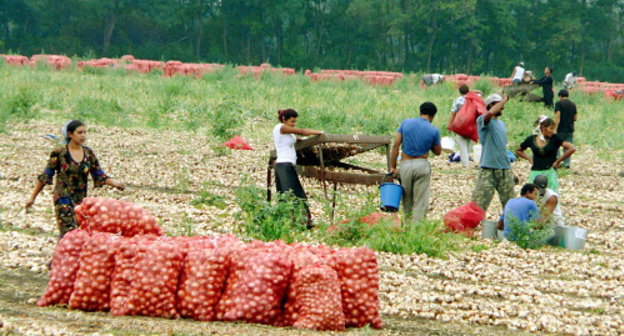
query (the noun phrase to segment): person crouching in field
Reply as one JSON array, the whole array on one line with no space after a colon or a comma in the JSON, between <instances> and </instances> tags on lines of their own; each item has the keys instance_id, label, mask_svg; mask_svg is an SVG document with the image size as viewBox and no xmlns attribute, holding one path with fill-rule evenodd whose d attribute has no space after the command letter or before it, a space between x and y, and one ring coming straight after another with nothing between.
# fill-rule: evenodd
<instances>
[{"instance_id":1,"label":"person crouching in field","mask_svg":"<svg viewBox=\"0 0 624 336\"><path fill-rule=\"evenodd\" d=\"M515 237L511 236L512 230L512 223L516 222L518 224L525 225L531 221L539 219L539 210L536 202L538 194L538 188L536 185L528 183L521 188L520 197L511 199L506 204L499 220L499 227L502 222L505 237L513 241Z\"/></svg>"},{"instance_id":2,"label":"person crouching in field","mask_svg":"<svg viewBox=\"0 0 624 336\"><path fill-rule=\"evenodd\" d=\"M42 191L46 184L51 185L56 174L56 180L53 195L54 208L61 239L68 232L78 227L74 212L74 207L80 204L87 195L88 174L92 177L95 187L100 187L104 185L108 185L123 191L125 187L124 183L119 183L107 176L101 168L98 160L91 148L85 146L87 131L86 125L78 120L72 120L63 128L62 133L66 141L66 145L57 148L52 151L43 173L38 176L38 182L30 198L26 203L25 208L29 208L33 205L38 194Z\"/></svg>"},{"instance_id":3,"label":"person crouching in field","mask_svg":"<svg viewBox=\"0 0 624 336\"><path fill-rule=\"evenodd\" d=\"M472 195L472 201L476 202L484 211L487 211L495 191L498 193L501 204L503 208L509 199L514 198L514 177L509 160L506 147L507 141L506 128L504 122L499 119L504 109L505 104L509 99L508 94L503 97L497 94L491 94L486 98L485 103L487 112L477 118L477 125L480 145L482 145L482 153L480 163L480 168Z\"/></svg>"},{"instance_id":4,"label":"person crouching in field","mask_svg":"<svg viewBox=\"0 0 624 336\"><path fill-rule=\"evenodd\" d=\"M440 155L442 150L439 130L431 124L437 112L437 108L432 102L426 102L420 105L420 117L407 119L402 122L396 132L390 159L390 172L396 175L397 159L401 145L402 150L399 174L404 192L403 204L405 217L415 223L425 218L429 206L431 166L428 160L429 150L436 155Z\"/></svg>"},{"instance_id":5,"label":"person crouching in field","mask_svg":"<svg viewBox=\"0 0 624 336\"><path fill-rule=\"evenodd\" d=\"M312 221L306 194L295 170L297 160L297 156L295 146L297 139L296 135L306 136L323 134L323 131L296 128L298 113L293 109L287 109L278 111L278 119L280 122L273 128L273 138L277 157L275 167L275 181L277 192L280 194L290 192L304 205L307 216L307 224L308 228L312 228Z\"/></svg>"},{"instance_id":6,"label":"person crouching in field","mask_svg":"<svg viewBox=\"0 0 624 336\"><path fill-rule=\"evenodd\" d=\"M532 165L529 180L532 183L537 175L544 175L548 178L550 189L557 193L559 190L558 175L556 171L564 160L571 156L577 150L572 144L564 140L557 134L555 134L555 120L542 115L535 123L537 135L532 135L526 138L515 151L516 155L529 161ZM529 147L533 154L533 158L529 157L524 151ZM565 149L564 153L561 157L557 158L560 146Z\"/></svg>"}]
</instances>

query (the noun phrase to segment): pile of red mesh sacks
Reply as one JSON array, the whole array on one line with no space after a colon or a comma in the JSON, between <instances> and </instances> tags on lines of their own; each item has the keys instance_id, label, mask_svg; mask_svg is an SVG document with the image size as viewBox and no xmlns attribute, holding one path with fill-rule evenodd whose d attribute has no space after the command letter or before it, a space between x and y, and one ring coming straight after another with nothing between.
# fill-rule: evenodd
<instances>
[{"instance_id":1,"label":"pile of red mesh sacks","mask_svg":"<svg viewBox=\"0 0 624 336\"><path fill-rule=\"evenodd\" d=\"M53 68L57 70L65 69L70 67L73 61L69 57L62 55L46 55L40 54L42 55L33 55L30 60L29 63L32 67L39 63L46 64Z\"/></svg>"},{"instance_id":2,"label":"pile of red mesh sacks","mask_svg":"<svg viewBox=\"0 0 624 336\"><path fill-rule=\"evenodd\" d=\"M315 246L255 241L245 243L231 235L212 237L166 237L154 221L142 219L146 212L135 205L113 200L91 198L86 200L75 211L81 214L81 227L66 234L58 244L53 259L49 282L44 294L37 304L41 306L62 304L85 311L109 311L114 315L132 315L171 318L190 318L203 321L238 321L310 329L339 331L349 327L382 327L378 300L379 280L376 255L368 248L334 249L323 245Z\"/></svg>"},{"instance_id":3,"label":"pile of red mesh sacks","mask_svg":"<svg viewBox=\"0 0 624 336\"><path fill-rule=\"evenodd\" d=\"M345 70L321 70L321 73L313 73L309 70L305 70L305 76L309 77L312 81L327 80L334 80L338 81L351 80L363 80L372 85L377 85L388 86L393 85L396 80L403 77L403 73L383 71L367 71Z\"/></svg>"}]
</instances>

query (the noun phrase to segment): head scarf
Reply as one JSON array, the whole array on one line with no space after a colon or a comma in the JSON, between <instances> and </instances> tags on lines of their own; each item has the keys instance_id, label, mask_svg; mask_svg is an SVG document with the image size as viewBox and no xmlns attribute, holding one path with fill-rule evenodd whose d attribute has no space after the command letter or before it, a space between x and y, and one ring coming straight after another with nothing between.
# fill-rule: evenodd
<instances>
[{"instance_id":1,"label":"head scarf","mask_svg":"<svg viewBox=\"0 0 624 336\"><path fill-rule=\"evenodd\" d=\"M541 132L541 125L544 121L544 120L548 119L548 116L544 115L541 115L533 132L536 136L537 135L540 140L545 141L545 139L542 133Z\"/></svg>"},{"instance_id":2,"label":"head scarf","mask_svg":"<svg viewBox=\"0 0 624 336\"><path fill-rule=\"evenodd\" d=\"M72 120L68 120L70 121L67 121L63 127L62 126L61 132L63 139L64 143L67 144L69 143L71 139L69 138L67 129L69 124L73 121Z\"/></svg>"}]
</instances>

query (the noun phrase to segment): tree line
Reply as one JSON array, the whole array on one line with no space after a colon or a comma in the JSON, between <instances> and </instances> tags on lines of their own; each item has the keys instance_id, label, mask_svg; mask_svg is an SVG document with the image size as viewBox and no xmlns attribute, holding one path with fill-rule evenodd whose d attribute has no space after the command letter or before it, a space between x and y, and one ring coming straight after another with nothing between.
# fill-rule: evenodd
<instances>
[{"instance_id":1,"label":"tree line","mask_svg":"<svg viewBox=\"0 0 624 336\"><path fill-rule=\"evenodd\" d=\"M554 66L556 78L572 70L593 80L624 82L624 0L288 0L0 0L0 51L25 54L46 53L88 57L116 57L126 54L145 59L244 64L259 64L264 62L301 69L315 68L393 70L397 71L481 74L509 76L514 65L521 60L539 76L545 66Z\"/></svg>"}]
</instances>

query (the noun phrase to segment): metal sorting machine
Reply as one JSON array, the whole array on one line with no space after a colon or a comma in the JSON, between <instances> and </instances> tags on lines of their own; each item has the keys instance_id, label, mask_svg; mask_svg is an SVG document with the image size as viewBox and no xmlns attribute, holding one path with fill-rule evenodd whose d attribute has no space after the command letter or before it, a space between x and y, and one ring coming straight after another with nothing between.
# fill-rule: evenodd
<instances>
[{"instance_id":1,"label":"metal sorting machine","mask_svg":"<svg viewBox=\"0 0 624 336\"><path fill-rule=\"evenodd\" d=\"M380 185L386 173L352 164L341 162L341 160L384 146L386 154L386 166L389 171L391 136L351 135L322 134L299 141L294 145L297 152L297 171L299 175L317 179L322 183L325 196L328 199L327 188L328 181L334 184L334 190L332 200L332 210L335 206L337 184ZM270 154L269 163L267 171L267 199L271 201L272 172L274 168L276 158L276 151L272 150Z\"/></svg>"}]
</instances>

